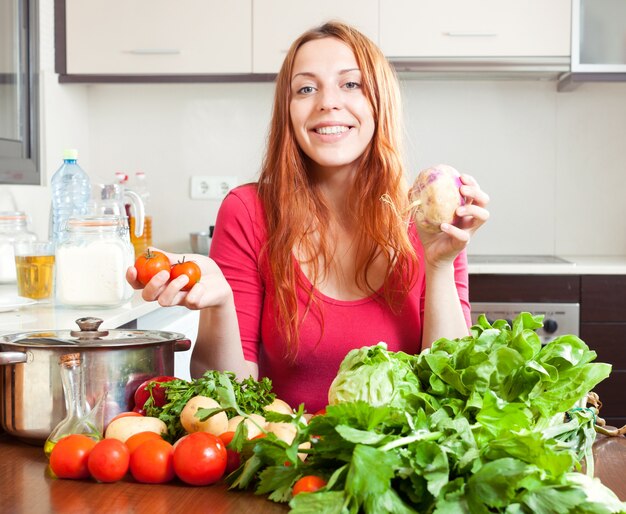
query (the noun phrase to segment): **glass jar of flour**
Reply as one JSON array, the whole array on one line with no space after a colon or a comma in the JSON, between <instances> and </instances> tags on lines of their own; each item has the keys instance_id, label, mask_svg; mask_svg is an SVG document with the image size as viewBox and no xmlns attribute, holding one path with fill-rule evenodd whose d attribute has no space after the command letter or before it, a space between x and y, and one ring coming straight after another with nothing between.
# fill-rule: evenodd
<instances>
[{"instance_id":1,"label":"glass jar of flour","mask_svg":"<svg viewBox=\"0 0 626 514\"><path fill-rule=\"evenodd\" d=\"M115 216L82 216L69 218L65 227L65 232L62 242L57 245L55 256L56 262L56 302L65 306L97 308L116 307L130 299L133 291L125 278L126 269L134 263L134 251L131 244L127 225L122 217Z\"/></svg>"}]
</instances>

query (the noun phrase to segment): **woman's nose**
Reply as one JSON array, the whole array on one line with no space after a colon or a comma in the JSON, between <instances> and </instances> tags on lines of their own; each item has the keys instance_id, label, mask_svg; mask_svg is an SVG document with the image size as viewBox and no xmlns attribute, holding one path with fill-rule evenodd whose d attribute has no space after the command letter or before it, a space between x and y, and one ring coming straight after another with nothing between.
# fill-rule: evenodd
<instances>
[{"instance_id":1,"label":"woman's nose","mask_svg":"<svg viewBox=\"0 0 626 514\"><path fill-rule=\"evenodd\" d=\"M319 106L321 110L331 110L340 108L341 104L341 99L338 91L334 88L327 87L322 89L321 89L319 97Z\"/></svg>"}]
</instances>

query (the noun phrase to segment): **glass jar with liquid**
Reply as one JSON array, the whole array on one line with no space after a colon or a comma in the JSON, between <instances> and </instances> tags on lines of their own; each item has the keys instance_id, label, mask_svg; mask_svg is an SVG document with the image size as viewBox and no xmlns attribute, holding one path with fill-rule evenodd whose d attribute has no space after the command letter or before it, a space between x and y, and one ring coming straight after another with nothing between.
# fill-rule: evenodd
<instances>
[{"instance_id":1,"label":"glass jar with liquid","mask_svg":"<svg viewBox=\"0 0 626 514\"><path fill-rule=\"evenodd\" d=\"M37 236L28 230L28 219L25 213L21 211L2 211L0 214L0 283L15 283L17 277L16 270L14 244L22 242L32 242L37 240Z\"/></svg>"}]
</instances>

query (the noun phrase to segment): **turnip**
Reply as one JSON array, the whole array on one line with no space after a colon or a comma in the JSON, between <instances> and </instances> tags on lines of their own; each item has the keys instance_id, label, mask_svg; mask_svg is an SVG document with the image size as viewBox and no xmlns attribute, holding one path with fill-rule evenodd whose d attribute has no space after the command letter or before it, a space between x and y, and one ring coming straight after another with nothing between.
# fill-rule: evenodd
<instances>
[{"instance_id":1,"label":"turnip","mask_svg":"<svg viewBox=\"0 0 626 514\"><path fill-rule=\"evenodd\" d=\"M411 207L416 224L425 231L433 233L441 232L440 225L444 223L453 224L456 220L455 212L458 207L465 204L465 199L460 193L459 189L462 184L458 171L452 167L444 164L440 164L421 171L411 188L410 195Z\"/></svg>"},{"instance_id":2,"label":"turnip","mask_svg":"<svg viewBox=\"0 0 626 514\"><path fill-rule=\"evenodd\" d=\"M141 416L125 416L113 420L108 426L105 433L105 438L113 438L124 442L133 435L142 432L148 431L163 435L167 433L167 426L163 421L155 417Z\"/></svg>"},{"instance_id":3,"label":"turnip","mask_svg":"<svg viewBox=\"0 0 626 514\"><path fill-rule=\"evenodd\" d=\"M278 398L276 398L272 403L263 407L264 411L269 411L276 412L282 414L293 414L293 410L288 403Z\"/></svg>"},{"instance_id":4,"label":"turnip","mask_svg":"<svg viewBox=\"0 0 626 514\"><path fill-rule=\"evenodd\" d=\"M219 403L213 399L209 397L198 395L189 400L181 412L180 418L181 424L188 433L199 432L207 432L217 436L221 435L228 430L228 420L227 415L223 412L219 412L202 421L195 414L201 409L220 409Z\"/></svg>"},{"instance_id":5,"label":"turnip","mask_svg":"<svg viewBox=\"0 0 626 514\"><path fill-rule=\"evenodd\" d=\"M256 414L251 414L246 417L239 415L235 416L228 421L227 431L235 432L239 424L243 421L246 426L247 430L247 438L252 439L262 433L268 423L263 416Z\"/></svg>"}]
</instances>

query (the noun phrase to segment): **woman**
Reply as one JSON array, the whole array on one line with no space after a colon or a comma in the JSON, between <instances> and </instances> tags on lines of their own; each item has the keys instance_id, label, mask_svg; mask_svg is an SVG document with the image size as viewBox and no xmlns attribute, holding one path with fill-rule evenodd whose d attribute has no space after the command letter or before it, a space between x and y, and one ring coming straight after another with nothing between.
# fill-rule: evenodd
<instances>
[{"instance_id":1,"label":"woman","mask_svg":"<svg viewBox=\"0 0 626 514\"><path fill-rule=\"evenodd\" d=\"M258 183L238 187L225 198L218 215L210 257L193 256L204 272L201 280L188 293L180 291L188 279L182 276L167 283L167 272L158 273L143 290L143 298L165 306L178 304L201 310L199 329L192 360L192 376L200 375L207 369L231 370L241 377L270 376L277 395L295 406L303 402L310 413L326 405L327 389L348 350L385 341L391 350L417 353L440 337L457 338L468 334L469 316L466 246L475 230L487 220L487 196L470 176L463 176L461 192L469 201L456 211L461 221L455 226L443 224L439 234L418 234L415 226L397 215L408 210L408 189L400 156L399 95L395 75L379 49L358 31L340 23L329 23L303 34L291 47L278 76L268 146ZM128 270L128 280L137 288L135 268ZM167 254L173 262L182 256ZM384 194L392 203L380 201Z\"/></svg>"}]
</instances>

